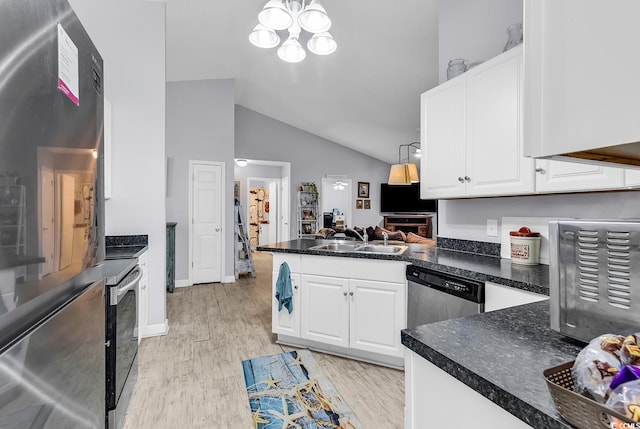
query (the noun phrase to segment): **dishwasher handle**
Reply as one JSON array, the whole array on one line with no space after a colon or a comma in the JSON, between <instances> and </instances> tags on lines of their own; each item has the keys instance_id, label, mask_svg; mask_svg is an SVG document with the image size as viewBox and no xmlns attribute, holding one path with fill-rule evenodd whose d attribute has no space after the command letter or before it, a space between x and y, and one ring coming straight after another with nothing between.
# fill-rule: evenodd
<instances>
[{"instance_id":1,"label":"dishwasher handle","mask_svg":"<svg viewBox=\"0 0 640 429\"><path fill-rule=\"evenodd\" d=\"M484 282L457 276L413 265L408 265L406 271L406 276L410 285L427 287L483 305L485 301Z\"/></svg>"}]
</instances>

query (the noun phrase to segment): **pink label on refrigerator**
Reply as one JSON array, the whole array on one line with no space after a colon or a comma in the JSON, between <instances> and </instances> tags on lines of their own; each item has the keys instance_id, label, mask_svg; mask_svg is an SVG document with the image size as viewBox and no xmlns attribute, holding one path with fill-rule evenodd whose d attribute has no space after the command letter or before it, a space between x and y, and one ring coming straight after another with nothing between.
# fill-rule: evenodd
<instances>
[{"instance_id":1,"label":"pink label on refrigerator","mask_svg":"<svg viewBox=\"0 0 640 429\"><path fill-rule=\"evenodd\" d=\"M58 23L57 27L58 31L58 88L75 104L79 107L79 72L78 49L61 25Z\"/></svg>"}]
</instances>

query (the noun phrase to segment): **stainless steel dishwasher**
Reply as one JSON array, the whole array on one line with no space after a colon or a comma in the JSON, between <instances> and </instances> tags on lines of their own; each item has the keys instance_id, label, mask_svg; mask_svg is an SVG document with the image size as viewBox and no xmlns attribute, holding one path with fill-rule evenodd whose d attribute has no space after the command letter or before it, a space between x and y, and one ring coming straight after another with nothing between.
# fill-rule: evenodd
<instances>
[{"instance_id":1,"label":"stainless steel dishwasher","mask_svg":"<svg viewBox=\"0 0 640 429\"><path fill-rule=\"evenodd\" d=\"M408 320L407 325L409 329L420 325L437 322L454 318L463 317L484 312L484 282L477 281L449 274L443 273L413 265L407 265L406 274L408 282Z\"/></svg>"}]
</instances>

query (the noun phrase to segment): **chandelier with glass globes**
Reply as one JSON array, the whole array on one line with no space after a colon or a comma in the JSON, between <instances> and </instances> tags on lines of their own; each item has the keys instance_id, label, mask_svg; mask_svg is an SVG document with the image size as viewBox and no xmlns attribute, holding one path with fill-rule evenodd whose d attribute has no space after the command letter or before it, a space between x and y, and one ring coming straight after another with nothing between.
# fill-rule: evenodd
<instances>
[{"instance_id":1,"label":"chandelier with glass globes","mask_svg":"<svg viewBox=\"0 0 640 429\"><path fill-rule=\"evenodd\" d=\"M281 40L278 31L288 30L288 37L277 50L278 57L284 61L294 63L302 61L306 56L306 52L299 41L302 30L306 31L312 34L307 43L307 49L317 55L329 55L336 50L337 44L328 31L331 26L331 21L323 7L318 0L269 0L258 15L258 23L250 34L249 39L251 43L260 48L273 48L279 45Z\"/></svg>"}]
</instances>

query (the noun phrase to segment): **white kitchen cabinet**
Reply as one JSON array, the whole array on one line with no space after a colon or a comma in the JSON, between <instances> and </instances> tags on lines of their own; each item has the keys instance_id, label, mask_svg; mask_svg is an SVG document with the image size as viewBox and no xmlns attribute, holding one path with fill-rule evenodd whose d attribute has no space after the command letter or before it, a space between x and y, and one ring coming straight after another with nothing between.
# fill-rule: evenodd
<instances>
[{"instance_id":1,"label":"white kitchen cabinet","mask_svg":"<svg viewBox=\"0 0 640 429\"><path fill-rule=\"evenodd\" d=\"M137 296L138 302L138 342L143 337L144 337L147 330L148 322L148 293L149 280L148 271L149 273L148 264L148 251L146 251L138 257L138 264L142 274L138 286Z\"/></svg>"},{"instance_id":2,"label":"white kitchen cabinet","mask_svg":"<svg viewBox=\"0 0 640 429\"><path fill-rule=\"evenodd\" d=\"M627 168L629 169L625 169L625 186L628 187L640 187L640 168L637 169L633 168Z\"/></svg>"},{"instance_id":3,"label":"white kitchen cabinet","mask_svg":"<svg viewBox=\"0 0 640 429\"><path fill-rule=\"evenodd\" d=\"M302 328L300 336L305 339L316 341L326 344L350 348L392 356L402 357L403 353L400 340L400 330L406 327L405 294L404 284L367 280L311 275L301 275L301 301L302 309L301 324Z\"/></svg>"},{"instance_id":4,"label":"white kitchen cabinet","mask_svg":"<svg viewBox=\"0 0 640 429\"><path fill-rule=\"evenodd\" d=\"M483 429L507 428L514 429L530 429L531 427L501 407L417 354L412 351L407 351L405 361L405 429L444 428L453 427Z\"/></svg>"},{"instance_id":5,"label":"white kitchen cabinet","mask_svg":"<svg viewBox=\"0 0 640 429\"><path fill-rule=\"evenodd\" d=\"M291 313L285 306L280 311L278 302L275 298L276 286L279 272L275 271L272 274L273 288L272 295L274 302L272 305L272 332L276 334L282 334L296 337L300 337L300 310L298 307L300 304L300 290L301 278L300 274L295 273L291 273L290 278L292 285L292 309Z\"/></svg>"},{"instance_id":6,"label":"white kitchen cabinet","mask_svg":"<svg viewBox=\"0 0 640 429\"><path fill-rule=\"evenodd\" d=\"M532 193L534 189L533 160L522 156L522 47L517 47L423 94L421 98L422 140L424 155L421 162L421 197L425 199L507 195Z\"/></svg>"},{"instance_id":7,"label":"white kitchen cabinet","mask_svg":"<svg viewBox=\"0 0 640 429\"><path fill-rule=\"evenodd\" d=\"M606 167L601 165L538 159L536 162L536 192L540 193L557 192L562 192L615 189L621 189L624 185L624 168Z\"/></svg>"},{"instance_id":8,"label":"white kitchen cabinet","mask_svg":"<svg viewBox=\"0 0 640 429\"><path fill-rule=\"evenodd\" d=\"M421 198L426 199L464 197L466 193L464 174L466 167L466 75L461 75L421 95L421 147L425 156L421 156Z\"/></svg>"},{"instance_id":9,"label":"white kitchen cabinet","mask_svg":"<svg viewBox=\"0 0 640 429\"><path fill-rule=\"evenodd\" d=\"M493 311L516 306L546 300L550 298L547 296L538 294L490 282L485 282L485 312Z\"/></svg>"},{"instance_id":10,"label":"white kitchen cabinet","mask_svg":"<svg viewBox=\"0 0 640 429\"><path fill-rule=\"evenodd\" d=\"M640 3L636 0L620 0L613 2L598 0L524 0L525 50L524 54L525 78L525 154L536 157L548 156L640 141L640 80L637 73L640 68L640 56L634 54L640 32L637 22L640 11Z\"/></svg>"},{"instance_id":11,"label":"white kitchen cabinet","mask_svg":"<svg viewBox=\"0 0 640 429\"><path fill-rule=\"evenodd\" d=\"M401 343L400 330L406 328L406 308L405 288L404 284L351 279L349 292L350 344L351 348L372 352L403 357L403 348Z\"/></svg>"},{"instance_id":12,"label":"white kitchen cabinet","mask_svg":"<svg viewBox=\"0 0 640 429\"><path fill-rule=\"evenodd\" d=\"M305 339L342 347L349 347L349 280L343 278L308 275L301 275L301 337Z\"/></svg>"},{"instance_id":13,"label":"white kitchen cabinet","mask_svg":"<svg viewBox=\"0 0 640 429\"><path fill-rule=\"evenodd\" d=\"M300 255L282 254L273 254L273 261L272 284L272 333L279 334L295 337L299 337L301 324L300 317L301 312L300 287L301 283L300 268ZM290 312L284 306L280 311L278 308L278 302L275 297L276 291L276 284L278 279L280 267L283 262L287 262L290 270L290 277L292 284L292 311Z\"/></svg>"}]
</instances>

